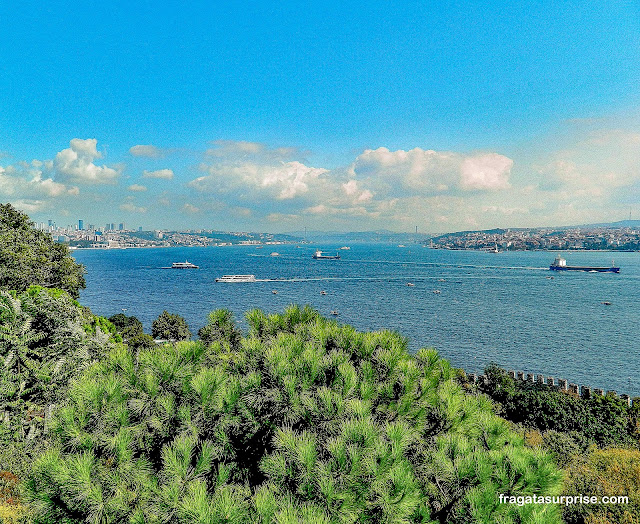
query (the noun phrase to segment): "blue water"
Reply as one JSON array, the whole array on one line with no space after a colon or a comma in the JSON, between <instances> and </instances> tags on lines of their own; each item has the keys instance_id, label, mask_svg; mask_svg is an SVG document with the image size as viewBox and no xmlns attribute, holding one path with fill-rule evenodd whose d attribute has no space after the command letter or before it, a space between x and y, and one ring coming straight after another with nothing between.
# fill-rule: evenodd
<instances>
[{"instance_id":1,"label":"blue water","mask_svg":"<svg viewBox=\"0 0 640 524\"><path fill-rule=\"evenodd\" d=\"M265 246L262 250L251 246L109 250L76 250L73 256L87 268L87 287L81 294L81 302L98 315L110 316L125 309L127 315L136 315L149 331L152 321L164 310L185 316L194 335L205 322L208 312L218 308L232 309L241 328L246 328L243 314L254 307L269 312L282 311L289 303L309 304L328 317L333 309L339 311L338 320L362 330L394 329L409 338L411 348L434 347L455 366L477 373L491 360L509 369L566 378L571 382L640 395L640 325L636 300L640 274L640 253L577 252L565 254L569 265L609 265L613 256L622 273L551 272L547 269L556 254L548 252L488 252L432 250L415 245L404 247L377 245L352 245L350 251L341 250L342 260L312 260L311 255L316 246ZM215 278L225 274L254 274L256 278L273 280L246 284L215 283ZM199 270L169 270L160 268L185 259L200 266ZM341 246L317 245L329 254ZM269 255L274 251L281 253L277 258Z\"/></svg>"}]
</instances>

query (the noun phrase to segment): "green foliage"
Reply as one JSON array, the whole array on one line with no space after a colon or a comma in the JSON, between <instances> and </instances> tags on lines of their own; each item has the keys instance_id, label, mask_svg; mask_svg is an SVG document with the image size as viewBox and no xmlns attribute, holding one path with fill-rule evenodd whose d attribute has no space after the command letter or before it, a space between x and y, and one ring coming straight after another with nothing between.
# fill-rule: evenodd
<instances>
[{"instance_id":1,"label":"green foliage","mask_svg":"<svg viewBox=\"0 0 640 524\"><path fill-rule=\"evenodd\" d=\"M198 331L198 336L203 343L207 346L215 342L225 343L229 344L232 348L237 348L242 338L242 333L236 327L233 318L233 313L226 309L219 309L210 313L208 317L208 323Z\"/></svg>"},{"instance_id":2,"label":"green foliage","mask_svg":"<svg viewBox=\"0 0 640 524\"><path fill-rule=\"evenodd\" d=\"M235 330L227 313L212 313L207 342L181 342L134 352L125 346L115 347L108 356L71 383L67 404L58 411L51 425L55 446L36 461L25 487L37 522L176 522L346 523L365 522L408 523L559 522L556 506L499 505L498 494L558 494L561 479L549 456L524 446L523 439L510 430L508 423L494 415L487 397L465 395L454 379L455 373L432 349L409 355L406 340L394 332L361 333L323 318L312 309L292 306L280 315L249 312L250 334L232 344Z\"/></svg>"},{"instance_id":3,"label":"green foliage","mask_svg":"<svg viewBox=\"0 0 640 524\"><path fill-rule=\"evenodd\" d=\"M609 396L603 397L581 398L544 385L533 384L516 381L509 377L504 370L492 365L487 368L485 372L488 378L488 385L479 388L500 404L500 415L517 424L536 428L543 432L551 430L580 435L589 442L602 446L637 444L638 431L637 422L637 408L629 408L623 401Z\"/></svg>"},{"instance_id":4,"label":"green foliage","mask_svg":"<svg viewBox=\"0 0 640 524\"><path fill-rule=\"evenodd\" d=\"M47 423L54 406L64 399L70 379L94 362L113 345L113 339L103 330L112 325L105 320L95 317L86 309L81 307L66 292L34 286L19 295L14 292L0 291L0 444L2 463L16 472L23 472L28 469L28 457L41 446Z\"/></svg>"},{"instance_id":5,"label":"green foliage","mask_svg":"<svg viewBox=\"0 0 640 524\"><path fill-rule=\"evenodd\" d=\"M0 523L5 524L18 524L22 519L25 515L26 509L20 502L19 484L20 480L17 476L10 472L0 470Z\"/></svg>"},{"instance_id":6,"label":"green foliage","mask_svg":"<svg viewBox=\"0 0 640 524\"><path fill-rule=\"evenodd\" d=\"M119 313L110 317L108 321L112 323L124 342L131 347L135 348L144 347L151 347L155 344L151 336L144 334L142 322L135 316L127 316L122 313Z\"/></svg>"},{"instance_id":7,"label":"green foliage","mask_svg":"<svg viewBox=\"0 0 640 524\"><path fill-rule=\"evenodd\" d=\"M191 339L191 334L186 321L183 317L177 314L173 314L169 313L165 310L160 314L158 318L153 321L152 326L152 336L157 339L173 341L179 341Z\"/></svg>"},{"instance_id":8,"label":"green foliage","mask_svg":"<svg viewBox=\"0 0 640 524\"><path fill-rule=\"evenodd\" d=\"M568 481L563 494L568 495L598 496L600 500L604 496L625 496L629 498L628 503L614 504L579 504L568 506L564 509L564 519L567 524L580 524L584 522L596 524L637 524L640 519L640 450L611 448L609 449L595 450L585 456L577 456L568 469Z\"/></svg>"},{"instance_id":9,"label":"green foliage","mask_svg":"<svg viewBox=\"0 0 640 524\"><path fill-rule=\"evenodd\" d=\"M24 291L31 285L38 285L50 288L58 288L67 291L72 297L78 298L79 290L85 288L84 267L76 263L70 255L67 246L54 242L48 233L37 230L27 216L14 208L9 204L0 204L0 289Z\"/></svg>"}]
</instances>

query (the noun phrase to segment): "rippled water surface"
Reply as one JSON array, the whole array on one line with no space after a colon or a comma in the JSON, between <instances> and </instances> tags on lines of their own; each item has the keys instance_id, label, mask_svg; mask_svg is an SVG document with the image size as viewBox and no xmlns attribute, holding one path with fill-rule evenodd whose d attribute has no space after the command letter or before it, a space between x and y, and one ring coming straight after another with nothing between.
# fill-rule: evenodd
<instances>
[{"instance_id":1,"label":"rippled water surface","mask_svg":"<svg viewBox=\"0 0 640 524\"><path fill-rule=\"evenodd\" d=\"M411 349L433 346L454 365L476 373L492 360L507 368L565 378L570 381L640 395L640 327L637 301L640 278L640 253L581 252L565 254L569 265L607 266L613 256L622 273L550 272L548 268L556 253L542 252L512 252L496 253L432 250L414 244L404 247L377 245L352 245L350 250L341 251L341 260L313 260L310 255L318 247L331 254L340 246L253 246L108 250L75 250L74 257L87 268L87 287L81 294L81 301L99 315L110 316L125 309L127 315L136 315L150 331L151 322L164 310L185 316L194 335L212 309L227 308L233 311L241 327L245 328L244 312L256 307L269 312L281 311L289 303L310 304L328 317L336 309L338 320L362 330L393 329L408 337ZM254 274L262 282L240 284L214 283L222 274ZM198 270L172 270L160 268L185 259L199 266Z\"/></svg>"}]
</instances>

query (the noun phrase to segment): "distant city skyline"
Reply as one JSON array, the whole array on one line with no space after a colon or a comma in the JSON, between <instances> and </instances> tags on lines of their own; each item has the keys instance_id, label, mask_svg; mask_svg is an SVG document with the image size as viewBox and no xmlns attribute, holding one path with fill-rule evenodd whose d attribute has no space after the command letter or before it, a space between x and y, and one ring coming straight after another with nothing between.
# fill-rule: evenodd
<instances>
[{"instance_id":1,"label":"distant city skyline","mask_svg":"<svg viewBox=\"0 0 640 524\"><path fill-rule=\"evenodd\" d=\"M615 221L640 215L640 5L621 1L567 4L544 0L535 4L494 0L484 3L369 2L304 5L295 2L210 4L197 2L179 6L163 1L142 5L94 5L86 9L65 1L44 9L36 2L0 4L3 37L0 42L0 201L11 203L39 222L99 224L123 222L148 229L287 232L296 230L355 231L380 230L433 233L500 227L540 227Z\"/></svg>"}]
</instances>

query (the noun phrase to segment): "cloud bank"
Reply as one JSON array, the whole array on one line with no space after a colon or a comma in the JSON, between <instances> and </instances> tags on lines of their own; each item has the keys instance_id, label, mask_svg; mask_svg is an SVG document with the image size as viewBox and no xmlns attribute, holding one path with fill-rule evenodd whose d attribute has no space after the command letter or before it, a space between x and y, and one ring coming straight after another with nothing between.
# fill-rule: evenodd
<instances>
[{"instance_id":1,"label":"cloud bank","mask_svg":"<svg viewBox=\"0 0 640 524\"><path fill-rule=\"evenodd\" d=\"M302 227L344 230L389 229L411 231L417 225L421 231L439 232L478 228L565 225L622 219L640 199L640 132L603 126L599 129L580 129L562 140L548 140L552 147L512 151L509 155L489 150L467 152L422 148L392 149L385 147L363 149L342 165L330 167L312 159L313 154L293 147L273 147L252 141L214 141L188 166L170 155L164 157L165 167L153 166L159 150L153 146L136 145L127 152L136 157L134 170L125 164L101 165L96 139L74 139L52 158L0 166L0 197L7 201L19 202L23 209L36 213L61 207L62 202L74 200L71 208L88 217L97 209L116 210L124 213L147 216L154 227L289 230ZM127 180L127 184L120 187L119 180Z\"/></svg>"}]
</instances>

